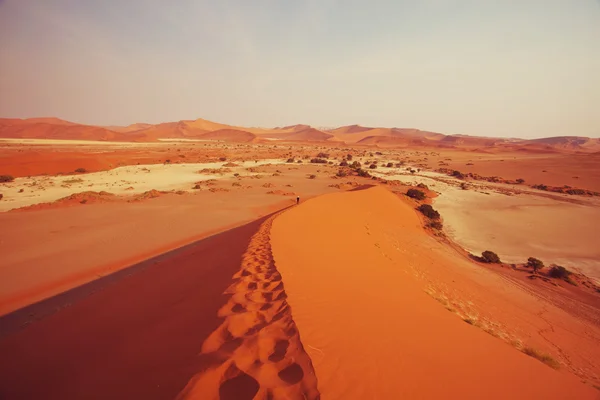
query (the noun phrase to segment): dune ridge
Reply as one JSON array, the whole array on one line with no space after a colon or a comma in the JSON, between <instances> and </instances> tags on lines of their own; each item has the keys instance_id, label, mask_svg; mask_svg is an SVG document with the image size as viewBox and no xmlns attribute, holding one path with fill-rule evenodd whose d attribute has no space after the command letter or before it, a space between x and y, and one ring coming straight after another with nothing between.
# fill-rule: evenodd
<instances>
[{"instance_id":1,"label":"dune ridge","mask_svg":"<svg viewBox=\"0 0 600 400\"><path fill-rule=\"evenodd\" d=\"M423 231L419 218L410 206L381 186L365 190L327 195L313 199L280 215L273 224L272 237L273 254L283 278L296 321L319 381L318 389L323 398L336 399L455 398L522 399L541 398L548 399L597 399L597 391L566 372L558 372L474 326L467 324L425 292L428 281L419 280L419 264L426 264L435 268L458 268L439 255L436 246L440 245Z\"/></svg>"},{"instance_id":2,"label":"dune ridge","mask_svg":"<svg viewBox=\"0 0 600 400\"><path fill-rule=\"evenodd\" d=\"M304 349L288 303L283 283L273 261L269 236L274 216L264 222L251 240L247 250L243 256L241 268L233 277L234 281L225 293L232 296L218 312L218 316L225 320L202 344L202 354L218 356L222 361L219 366L210 368L194 376L179 395L177 400L200 399L319 399L316 378L311 361Z\"/></svg>"}]
</instances>

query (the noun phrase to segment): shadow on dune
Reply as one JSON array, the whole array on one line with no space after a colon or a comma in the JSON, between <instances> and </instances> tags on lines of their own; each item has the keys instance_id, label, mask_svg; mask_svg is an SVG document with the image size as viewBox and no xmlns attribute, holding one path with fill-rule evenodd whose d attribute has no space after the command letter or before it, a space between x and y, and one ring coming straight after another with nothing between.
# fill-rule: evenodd
<instances>
[{"instance_id":1,"label":"shadow on dune","mask_svg":"<svg viewBox=\"0 0 600 400\"><path fill-rule=\"evenodd\" d=\"M373 187L377 185L367 184L363 184L365 185L361 185L349 190L348 191L352 192L365 190Z\"/></svg>"},{"instance_id":2,"label":"shadow on dune","mask_svg":"<svg viewBox=\"0 0 600 400\"><path fill-rule=\"evenodd\" d=\"M221 322L216 313L228 299L223 293L231 283L232 275L239 271L242 255L246 250L252 236L269 215L248 224L207 238L148 260L9 314L0 318L0 351L3 361L0 365L0 398L21 399L41 398L48 399L174 399L194 374L217 363L214 355L200 355L202 343Z\"/></svg>"}]
</instances>

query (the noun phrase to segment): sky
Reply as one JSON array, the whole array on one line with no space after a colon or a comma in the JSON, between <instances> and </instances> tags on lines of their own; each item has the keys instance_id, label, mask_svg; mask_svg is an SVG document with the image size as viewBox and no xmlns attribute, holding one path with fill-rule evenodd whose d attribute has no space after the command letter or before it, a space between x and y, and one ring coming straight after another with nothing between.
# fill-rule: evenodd
<instances>
[{"instance_id":1,"label":"sky","mask_svg":"<svg viewBox=\"0 0 600 400\"><path fill-rule=\"evenodd\" d=\"M600 0L209 0L0 0L0 117L56 117L80 123L100 125L126 125L138 122L156 123L200 118L239 126L272 127L302 123L318 127L333 127L354 124L367 126L413 128L445 133L524 138L570 135L600 137Z\"/></svg>"}]
</instances>

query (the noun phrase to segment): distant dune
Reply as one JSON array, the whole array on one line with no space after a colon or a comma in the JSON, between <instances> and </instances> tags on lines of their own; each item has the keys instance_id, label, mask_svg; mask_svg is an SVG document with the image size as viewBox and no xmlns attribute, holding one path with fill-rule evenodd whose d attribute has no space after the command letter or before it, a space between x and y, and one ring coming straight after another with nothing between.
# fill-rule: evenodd
<instances>
[{"instance_id":1,"label":"distant dune","mask_svg":"<svg viewBox=\"0 0 600 400\"><path fill-rule=\"evenodd\" d=\"M205 133L198 136L197 137L202 139L219 140L231 142L250 142L254 141L257 137L256 135L249 132L239 130L231 129L222 129L214 131Z\"/></svg>"},{"instance_id":2,"label":"distant dune","mask_svg":"<svg viewBox=\"0 0 600 400\"><path fill-rule=\"evenodd\" d=\"M325 141L378 146L399 147L464 148L469 150L478 149L485 151L526 151L543 153L562 152L600 152L600 139L575 136L564 136L529 140L521 139L506 139L471 136L457 134L450 135L411 128L378 128L350 125L337 128L320 130L308 125L299 124L273 128L241 127L214 122L203 119L175 121L156 124L136 123L126 126L95 126L79 124L51 117L23 119L8 118L0 119L0 138L19 138L124 141L153 141L170 138L199 138L237 142L248 142L262 139L290 141Z\"/></svg>"}]
</instances>

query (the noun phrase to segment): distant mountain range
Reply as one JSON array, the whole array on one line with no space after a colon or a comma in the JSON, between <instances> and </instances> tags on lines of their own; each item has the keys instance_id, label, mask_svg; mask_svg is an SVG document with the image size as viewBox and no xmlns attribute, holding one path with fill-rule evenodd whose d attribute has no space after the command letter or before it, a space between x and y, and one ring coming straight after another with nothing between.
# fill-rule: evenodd
<instances>
[{"instance_id":1,"label":"distant mountain range","mask_svg":"<svg viewBox=\"0 0 600 400\"><path fill-rule=\"evenodd\" d=\"M471 150L512 150L536 152L558 151L575 152L600 152L600 139L574 136L565 136L536 139L496 138L459 135L447 135L440 133L404 128L377 128L352 125L335 128L315 128L308 125L296 125L272 128L250 128L233 126L200 119L156 124L138 123L127 126L97 126L78 124L56 118L4 119L0 119L0 138L58 139L79 140L149 142L163 139L218 140L228 142L261 143L277 141L286 142L324 142L365 146L417 148L459 148Z\"/></svg>"}]
</instances>

